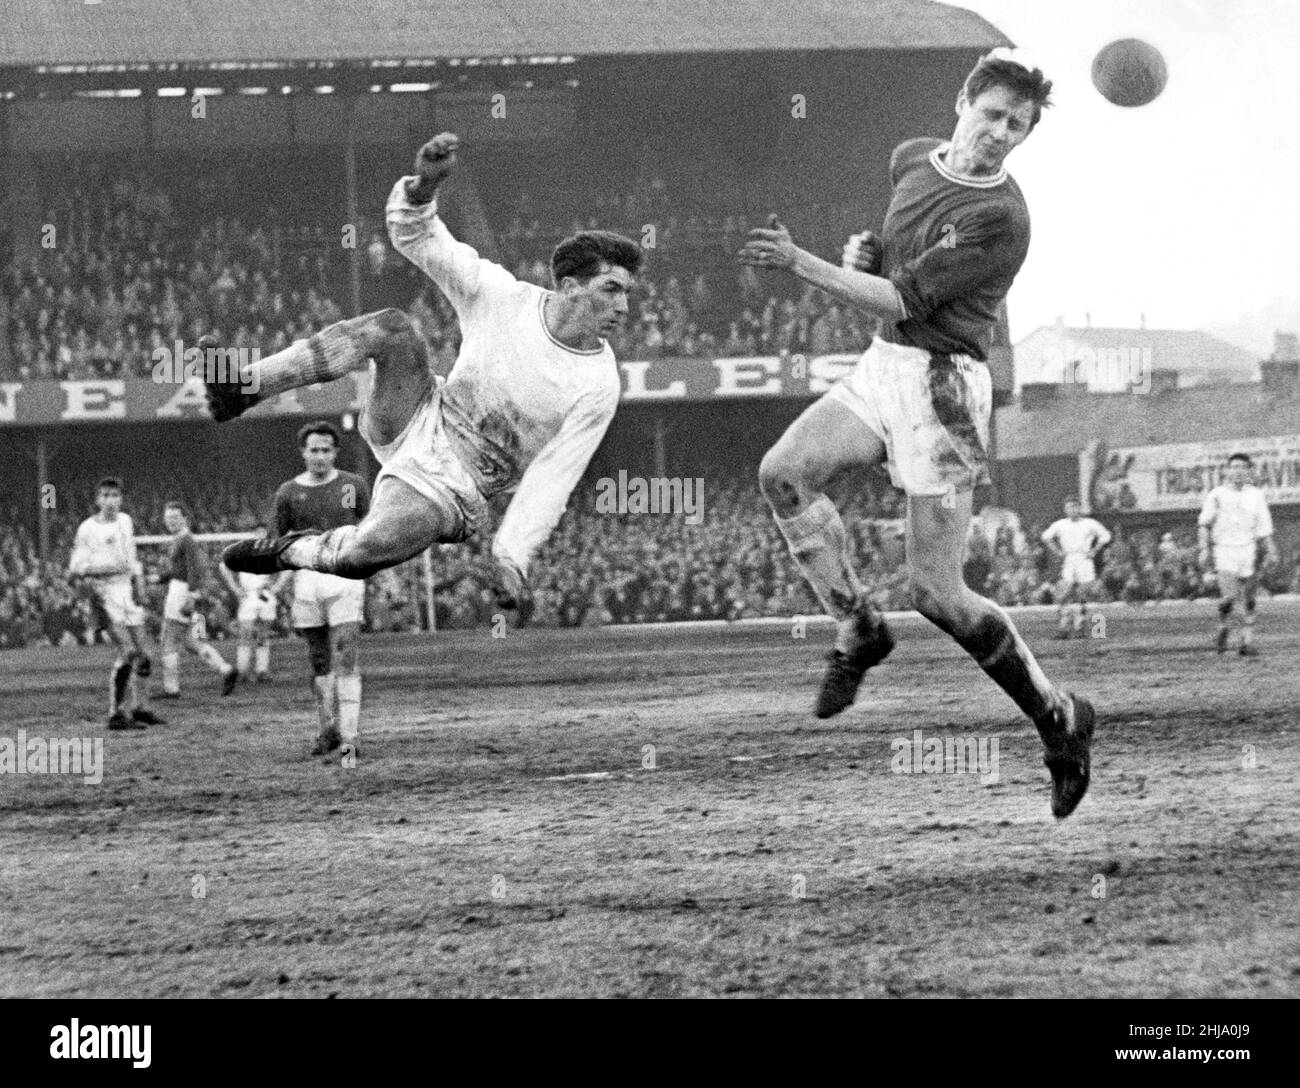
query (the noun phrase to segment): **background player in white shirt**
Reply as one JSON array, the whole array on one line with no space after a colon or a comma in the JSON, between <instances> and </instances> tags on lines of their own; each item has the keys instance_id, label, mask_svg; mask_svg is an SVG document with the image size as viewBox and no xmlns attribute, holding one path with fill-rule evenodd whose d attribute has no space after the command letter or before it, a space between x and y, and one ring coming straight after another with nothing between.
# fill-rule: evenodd
<instances>
[{"instance_id":1,"label":"background player in white shirt","mask_svg":"<svg viewBox=\"0 0 1300 1088\"><path fill-rule=\"evenodd\" d=\"M428 369L426 345L403 313L393 309L338 323L255 364L257 381L208 385L209 405L217 421L238 415L258 397L338 378L372 360L372 381L359 428L382 466L369 515L358 524L320 533L298 533L231 545L224 557L231 569L265 573L296 567L361 578L410 558L434 543L463 541L481 526L491 496L517 489L491 548L501 583L498 598L504 607L527 604L526 578L531 560L558 520L614 415L622 388L615 359L605 337L626 320L630 287L643 259L636 242L606 231L584 231L562 241L551 256L552 291L522 282L454 238L437 215L437 188L455 167L459 138L446 132L429 141L417 156L417 174L399 180L387 203L387 222L392 243L440 287L456 309L464 340L447 382L437 384Z\"/></svg>"},{"instance_id":2,"label":"background player in white shirt","mask_svg":"<svg viewBox=\"0 0 1300 1088\"><path fill-rule=\"evenodd\" d=\"M279 591L285 581L293 576L288 571L275 578L265 575L232 572L224 563L219 566L221 575L238 602L236 615L238 634L236 653L236 670L245 681L266 682L270 680L270 633L277 617ZM266 536L266 525L258 525L255 531L260 538Z\"/></svg>"},{"instance_id":3,"label":"background player in white shirt","mask_svg":"<svg viewBox=\"0 0 1300 1088\"><path fill-rule=\"evenodd\" d=\"M137 600L144 600L143 570L135 549L133 520L121 510L123 491L119 478L103 478L95 490L98 513L82 522L77 531L69 562L69 575L88 580L97 603L107 617L109 637L119 650L110 672L110 713L108 728L114 730L143 728L150 724L166 724L147 707L148 696L146 679L151 673L151 659L145 650L144 613Z\"/></svg>"},{"instance_id":4,"label":"background player in white shirt","mask_svg":"<svg viewBox=\"0 0 1300 1088\"><path fill-rule=\"evenodd\" d=\"M1053 523L1043 533L1041 539L1063 562L1057 589L1058 605L1058 638L1070 638L1072 625L1074 635L1083 636L1087 602L1096 596L1095 556L1111 541L1111 534L1099 521L1082 515L1082 508L1078 499L1072 496L1064 502L1065 517Z\"/></svg>"},{"instance_id":5,"label":"background player in white shirt","mask_svg":"<svg viewBox=\"0 0 1300 1088\"><path fill-rule=\"evenodd\" d=\"M1228 649L1231 618L1236 604L1241 608L1241 630L1239 652L1242 656L1256 656L1258 651L1253 644L1256 602L1258 551L1262 544L1265 551L1265 567L1272 567L1278 562L1278 550L1272 538L1273 528L1270 514L1261 491L1249 482L1253 465L1251 458L1243 453L1235 453L1229 458L1226 483L1215 487L1208 493L1198 520L1199 558L1202 569L1215 571L1220 593L1219 613L1220 624L1216 639L1216 648L1220 654Z\"/></svg>"}]
</instances>

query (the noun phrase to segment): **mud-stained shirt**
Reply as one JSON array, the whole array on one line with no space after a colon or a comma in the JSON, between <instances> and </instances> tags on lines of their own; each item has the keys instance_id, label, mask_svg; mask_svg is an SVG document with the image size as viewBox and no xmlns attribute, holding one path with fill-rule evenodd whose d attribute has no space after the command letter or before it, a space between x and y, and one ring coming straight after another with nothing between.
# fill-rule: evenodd
<instances>
[{"instance_id":1,"label":"mud-stained shirt","mask_svg":"<svg viewBox=\"0 0 1300 1088\"><path fill-rule=\"evenodd\" d=\"M462 334L461 350L439 397L443 426L453 449L485 497L517 489L493 545L493 554L509 559L524 571L559 519L616 411L621 389L616 360L608 343L587 351L569 348L552 337L543 317L548 291L520 280L453 237L436 212L436 202L421 206L410 203L403 179L394 187L387 206L387 223L392 244L440 287L456 310Z\"/></svg>"}]
</instances>

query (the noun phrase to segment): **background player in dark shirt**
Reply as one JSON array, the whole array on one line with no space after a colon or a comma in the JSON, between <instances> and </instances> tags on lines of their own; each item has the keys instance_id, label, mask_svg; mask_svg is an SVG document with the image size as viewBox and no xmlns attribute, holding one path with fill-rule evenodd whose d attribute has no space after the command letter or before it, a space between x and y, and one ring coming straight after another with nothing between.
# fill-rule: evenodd
<instances>
[{"instance_id":1,"label":"background player in dark shirt","mask_svg":"<svg viewBox=\"0 0 1300 1088\"><path fill-rule=\"evenodd\" d=\"M357 754L361 684L358 666L358 639L363 612L365 581L309 570L281 574L294 580L292 620L295 629L307 642L321 729L311 754L323 756L339 748L343 759L351 766ZM338 431L328 422L320 421L304 426L297 435L306 471L281 485L275 494L273 521L276 537L300 530L324 531L361 522L370 508L370 490L362 477L334 468L339 442ZM278 592L281 583L278 579L273 592Z\"/></svg>"},{"instance_id":2,"label":"background player in dark shirt","mask_svg":"<svg viewBox=\"0 0 1300 1088\"><path fill-rule=\"evenodd\" d=\"M991 388L986 360L995 315L1027 253L1030 221L1021 192L1004 168L1005 157L1029 136L1048 100L1052 84L999 49L977 62L956 99L957 123L950 140L914 139L899 145L890 160L892 191L877 265L871 239L853 238L841 268L798 248L773 215L768 228L753 231L739 256L744 263L788 272L881 319L887 328L862 357L855 372L802 414L763 459L760 483L799 567L839 627L815 713L824 718L850 706L866 669L886 658L894 640L848 562L844 526L824 487L845 467L887 464L894 481L908 496L906 546L916 610L953 637L1036 723L1053 781L1052 811L1060 819L1074 810L1089 784L1093 707L1050 683L1004 611L965 586L961 565L975 486L986 481Z\"/></svg>"},{"instance_id":3,"label":"background player in dark shirt","mask_svg":"<svg viewBox=\"0 0 1300 1088\"><path fill-rule=\"evenodd\" d=\"M164 524L173 537L168 554L168 586L164 606L162 638L163 690L158 697L174 699L180 696L180 647L184 647L222 677L222 695L230 695L238 679L234 666L227 662L208 639L203 614L195 609L195 599L202 587L206 565L200 548L190 530L188 512L182 503L172 500L164 505Z\"/></svg>"}]
</instances>

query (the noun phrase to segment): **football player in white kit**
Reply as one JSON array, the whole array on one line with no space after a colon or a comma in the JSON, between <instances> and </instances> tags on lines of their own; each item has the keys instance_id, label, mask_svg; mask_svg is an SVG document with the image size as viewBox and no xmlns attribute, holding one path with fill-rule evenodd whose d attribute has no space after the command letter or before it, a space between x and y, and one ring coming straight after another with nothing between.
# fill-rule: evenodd
<instances>
[{"instance_id":1,"label":"football player in white kit","mask_svg":"<svg viewBox=\"0 0 1300 1088\"><path fill-rule=\"evenodd\" d=\"M277 617L279 591L284 581L292 576L287 572L276 578L266 575L232 572L224 563L220 565L221 575L238 602L236 617L238 629L238 639L236 651L236 669L243 680L259 683L271 681L270 664L271 658L270 633ZM266 526L258 525L255 531L260 538L266 536Z\"/></svg>"},{"instance_id":2,"label":"football player in white kit","mask_svg":"<svg viewBox=\"0 0 1300 1088\"><path fill-rule=\"evenodd\" d=\"M606 231L584 231L559 243L551 257L552 290L527 284L453 237L437 214L437 189L455 167L459 139L445 132L427 143L417 156L416 175L399 179L386 205L389 233L394 246L429 276L449 298L457 313L464 341L447 382L436 383L428 367L426 345L405 315L393 309L341 322L252 365L251 381L206 384L210 409L217 421L235 417L259 399L295 387L334 380L371 362L371 382L359 429L382 466L369 513L359 524L239 542L226 550L225 560L232 569L264 573L300 568L360 579L418 554L434 543L464 541L482 525L491 496L516 490L492 545L502 607L528 607L528 566L556 524L615 413L622 388L615 357L605 338L626 320L633 278L643 259L636 242Z\"/></svg>"},{"instance_id":3,"label":"football player in white kit","mask_svg":"<svg viewBox=\"0 0 1300 1088\"><path fill-rule=\"evenodd\" d=\"M151 659L145 650L144 611L137 601L144 599L143 568L137 557L132 517L121 511L123 490L120 479L109 477L100 481L95 492L98 513L82 522L78 529L69 562L69 576L89 581L97 603L107 617L109 636L119 651L110 672L110 715L107 727L112 730L141 729L150 724L166 724L147 707L148 696L146 678L151 674Z\"/></svg>"},{"instance_id":4,"label":"football player in white kit","mask_svg":"<svg viewBox=\"0 0 1300 1088\"><path fill-rule=\"evenodd\" d=\"M1208 493L1198 520L1199 559L1202 569L1216 571L1220 597L1218 608L1220 624L1216 639L1216 650L1223 654L1229 647L1231 617L1236 606L1241 612L1240 656L1258 656L1253 640L1256 617L1257 561L1260 546L1265 549L1265 568L1276 565L1279 557L1273 534L1271 516L1261 491L1250 482L1253 463L1247 454L1235 453L1229 458L1226 484L1217 485Z\"/></svg>"},{"instance_id":5,"label":"football player in white kit","mask_svg":"<svg viewBox=\"0 0 1300 1088\"><path fill-rule=\"evenodd\" d=\"M1058 638L1083 637L1087 602L1095 598L1097 580L1094 560L1100 550L1110 542L1111 534L1101 523L1090 517L1083 517L1081 503L1071 495L1064 503L1065 517L1053 523L1043 533L1041 539L1062 561L1061 575L1057 586L1058 608Z\"/></svg>"}]
</instances>

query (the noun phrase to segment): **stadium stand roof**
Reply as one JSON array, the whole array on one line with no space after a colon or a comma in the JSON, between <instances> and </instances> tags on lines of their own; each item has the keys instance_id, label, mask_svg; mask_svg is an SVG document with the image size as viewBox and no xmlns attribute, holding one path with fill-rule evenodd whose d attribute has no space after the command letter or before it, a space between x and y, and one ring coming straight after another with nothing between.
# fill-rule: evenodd
<instances>
[{"instance_id":1,"label":"stadium stand roof","mask_svg":"<svg viewBox=\"0 0 1300 1088\"><path fill-rule=\"evenodd\" d=\"M982 17L961 8L924 0L604 0L354 0L25 0L5 11L5 28L0 37L0 66L253 62L352 61L475 57L734 52L771 50L982 49L1011 43Z\"/></svg>"}]
</instances>

